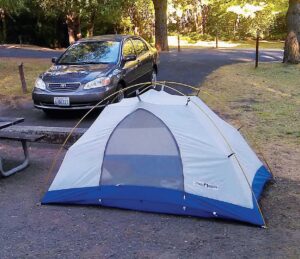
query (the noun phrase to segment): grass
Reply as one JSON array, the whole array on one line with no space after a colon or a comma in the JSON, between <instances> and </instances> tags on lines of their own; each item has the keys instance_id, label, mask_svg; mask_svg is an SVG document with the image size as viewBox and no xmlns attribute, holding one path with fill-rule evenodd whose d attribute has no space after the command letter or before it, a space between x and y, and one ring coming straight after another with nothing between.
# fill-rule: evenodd
<instances>
[{"instance_id":1,"label":"grass","mask_svg":"<svg viewBox=\"0 0 300 259\"><path fill-rule=\"evenodd\" d=\"M28 90L28 95L30 95L34 85L36 79L39 74L43 72L50 67L51 63L49 59L31 59L23 58L25 59L15 58L1 58L0 63L0 95L11 96L22 95L21 84L19 75L18 66L23 61L24 68L24 72Z\"/></svg>"},{"instance_id":2,"label":"grass","mask_svg":"<svg viewBox=\"0 0 300 259\"><path fill-rule=\"evenodd\" d=\"M259 45L261 49L284 49L284 42L282 41L269 41L261 40ZM234 47L237 48L255 48L256 46L256 41L254 40L248 40L246 41L236 41L238 42L233 41L232 43L236 43L237 45Z\"/></svg>"},{"instance_id":3,"label":"grass","mask_svg":"<svg viewBox=\"0 0 300 259\"><path fill-rule=\"evenodd\" d=\"M300 145L300 85L299 80L300 66L286 65L279 63L261 63L258 69L254 69L253 64L236 64L222 67L210 74L204 83L200 97L216 110L232 122L237 127L243 126L243 132L246 132L255 137L256 141L262 145L270 143L287 144L296 147Z\"/></svg>"},{"instance_id":4,"label":"grass","mask_svg":"<svg viewBox=\"0 0 300 259\"><path fill-rule=\"evenodd\" d=\"M225 41L219 40L219 48L223 48L244 49L252 49L256 47L256 41L254 40L240 41ZM215 40L203 40L195 41L191 40L188 36L181 36L181 38L180 43L182 47L196 48L200 48L215 47ZM282 41L271 41L261 40L260 43L260 49L279 49L283 50L284 46L284 42ZM177 38L177 36L169 36L168 39L169 45L172 47L177 47L178 43Z\"/></svg>"}]
</instances>

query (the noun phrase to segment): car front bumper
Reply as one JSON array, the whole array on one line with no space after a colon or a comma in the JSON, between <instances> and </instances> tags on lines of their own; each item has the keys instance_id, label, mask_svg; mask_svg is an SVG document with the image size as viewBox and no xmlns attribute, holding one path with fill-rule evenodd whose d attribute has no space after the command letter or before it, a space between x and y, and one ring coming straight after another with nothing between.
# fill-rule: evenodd
<instances>
[{"instance_id":1,"label":"car front bumper","mask_svg":"<svg viewBox=\"0 0 300 259\"><path fill-rule=\"evenodd\" d=\"M92 91L77 91L71 92L66 91L66 92L60 91L62 92L56 92L46 91L38 89L34 89L32 96L33 101L35 107L39 109L58 110L74 110L91 109L97 105L97 108L104 107L112 98L106 98L110 95L114 93L114 88L109 89L105 91L94 90ZM58 106L54 104L54 97L69 97L70 102L70 106ZM96 104L102 101L99 105Z\"/></svg>"}]
</instances>

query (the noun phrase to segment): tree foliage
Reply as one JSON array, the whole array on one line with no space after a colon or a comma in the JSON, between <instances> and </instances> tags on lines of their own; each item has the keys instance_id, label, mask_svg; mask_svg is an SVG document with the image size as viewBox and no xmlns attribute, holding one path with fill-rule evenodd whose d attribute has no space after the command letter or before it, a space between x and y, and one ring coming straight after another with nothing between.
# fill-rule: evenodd
<instances>
[{"instance_id":1,"label":"tree foliage","mask_svg":"<svg viewBox=\"0 0 300 259\"><path fill-rule=\"evenodd\" d=\"M13 18L11 17L13 16L11 15L16 14L25 7L25 1L21 0L0 0L0 18L2 30L1 31L0 42L6 42L7 34L7 17Z\"/></svg>"},{"instance_id":2,"label":"tree foliage","mask_svg":"<svg viewBox=\"0 0 300 259\"><path fill-rule=\"evenodd\" d=\"M260 29L262 36L266 37L270 36L272 28L276 26L276 22L284 17L287 9L287 5L285 0L279 0L275 1L268 0L262 1L230 0L226 1L222 0L175 0L170 2L169 15L169 22L173 31L183 33L196 32L200 34L206 34L215 35L216 31L218 31L224 39L242 39L256 35L256 31ZM282 30L278 34L283 33L284 28Z\"/></svg>"},{"instance_id":3,"label":"tree foliage","mask_svg":"<svg viewBox=\"0 0 300 259\"><path fill-rule=\"evenodd\" d=\"M25 42L53 46L63 46L80 38L105 33L127 33L140 35L153 42L155 33L161 47L162 45L167 50L166 33L187 35L195 40L202 39L212 39L218 33L221 39L230 40L251 38L256 35L258 29L264 39L284 39L286 34L286 22L285 18L288 7L288 0L167 0L64 0L0 0L0 26L1 32L0 41L5 42L18 42L20 35Z\"/></svg>"}]
</instances>

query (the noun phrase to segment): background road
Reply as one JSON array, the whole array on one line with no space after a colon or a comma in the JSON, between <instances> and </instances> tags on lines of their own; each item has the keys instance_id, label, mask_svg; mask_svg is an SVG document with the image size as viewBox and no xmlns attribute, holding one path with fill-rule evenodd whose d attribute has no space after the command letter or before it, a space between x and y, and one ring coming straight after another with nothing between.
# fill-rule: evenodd
<instances>
[{"instance_id":1,"label":"background road","mask_svg":"<svg viewBox=\"0 0 300 259\"><path fill-rule=\"evenodd\" d=\"M158 80L179 82L199 87L206 77L208 75L215 70L224 65L240 62L254 62L255 55L255 51L251 49L219 49L197 48L184 48L179 53L174 49L169 52L160 53L160 62ZM0 112L0 116L25 117L25 125L53 126L62 127L70 127L74 126L82 114L63 114L55 118L46 117L43 112L34 108L31 102L26 102L21 107L5 109L1 108ZM33 58L49 58L59 56L62 52L58 51L44 50L38 50L14 48L0 47L0 57ZM281 62L284 51L279 50L264 50L260 52L260 62ZM98 112L90 116L82 123L80 127L88 127L98 115ZM189 94L189 89L181 88L179 89Z\"/></svg>"}]
</instances>

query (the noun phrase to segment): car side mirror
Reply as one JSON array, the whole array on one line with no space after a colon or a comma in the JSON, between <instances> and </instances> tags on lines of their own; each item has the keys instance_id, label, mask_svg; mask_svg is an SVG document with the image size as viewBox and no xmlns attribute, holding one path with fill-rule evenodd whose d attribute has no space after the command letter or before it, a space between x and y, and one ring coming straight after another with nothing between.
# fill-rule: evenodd
<instances>
[{"instance_id":1,"label":"car side mirror","mask_svg":"<svg viewBox=\"0 0 300 259\"><path fill-rule=\"evenodd\" d=\"M124 56L123 59L124 62L132 61L136 60L137 56L135 55L126 55L128 56Z\"/></svg>"},{"instance_id":2,"label":"car side mirror","mask_svg":"<svg viewBox=\"0 0 300 259\"><path fill-rule=\"evenodd\" d=\"M57 64L56 63L58 59L57 57L52 57L51 61L52 61L53 64Z\"/></svg>"}]
</instances>

